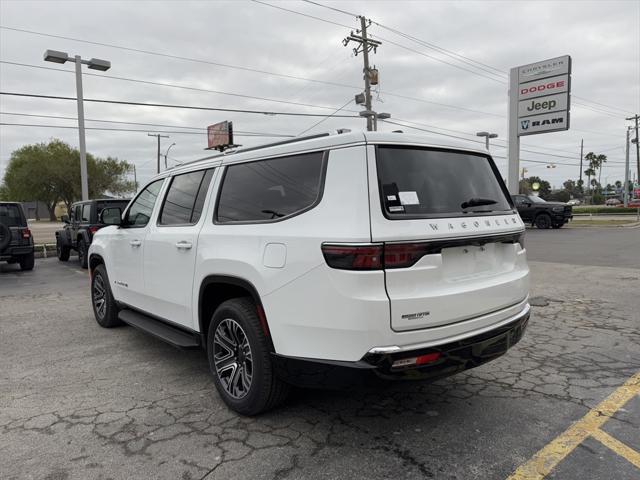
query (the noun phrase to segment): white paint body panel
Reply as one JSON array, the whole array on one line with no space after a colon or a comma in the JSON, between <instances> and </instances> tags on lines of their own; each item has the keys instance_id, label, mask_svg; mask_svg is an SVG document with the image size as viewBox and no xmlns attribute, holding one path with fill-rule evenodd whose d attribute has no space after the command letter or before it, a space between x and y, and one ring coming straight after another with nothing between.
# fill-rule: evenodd
<instances>
[{"instance_id":1,"label":"white paint body panel","mask_svg":"<svg viewBox=\"0 0 640 480\"><path fill-rule=\"evenodd\" d=\"M355 133L330 136L247 152L214 157L167 172L159 177L218 166L199 224L187 227L157 227L157 205L139 253L131 251L126 238L142 229L104 228L96 234L89 254L103 256L116 299L198 332L200 326L198 303L201 284L211 275L236 277L250 283L260 296L276 352L287 356L334 360L357 361L373 348L390 346L405 347L442 344L490 330L527 308L528 274L525 251L516 244L488 244L484 252L473 247L466 253L452 248L439 254L425 256L409 269L358 271L332 269L326 263L321 250L322 243L369 243L458 238L471 235L492 235L522 231L524 227L517 213L502 216L470 217L464 227L459 219L389 221L382 213L375 169L375 142L427 146L423 138L400 134ZM280 221L248 224L215 224L212 218L225 164L318 150L329 150L324 188L320 202L313 209ZM431 312L422 323L402 324L401 314L425 310ZM116 278L132 278L137 287L144 285L140 293L113 285ZM192 249L179 252L175 244L180 241L192 242Z\"/></svg>"}]
</instances>

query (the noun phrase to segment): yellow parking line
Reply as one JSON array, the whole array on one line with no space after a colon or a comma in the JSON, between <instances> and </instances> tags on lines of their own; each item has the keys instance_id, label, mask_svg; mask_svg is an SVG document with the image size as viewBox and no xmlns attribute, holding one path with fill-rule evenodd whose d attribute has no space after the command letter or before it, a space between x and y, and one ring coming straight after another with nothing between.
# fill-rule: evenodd
<instances>
[{"instance_id":1,"label":"yellow parking line","mask_svg":"<svg viewBox=\"0 0 640 480\"><path fill-rule=\"evenodd\" d=\"M630 378L596 407L592 409L580 420L574 424L533 456L530 460L519 467L507 480L540 480L550 473L552 469L582 442L588 437L596 432L608 419L628 401L640 392L640 371ZM619 454L628 459L626 455L619 453Z\"/></svg>"},{"instance_id":2,"label":"yellow parking line","mask_svg":"<svg viewBox=\"0 0 640 480\"><path fill-rule=\"evenodd\" d=\"M601 430L596 430L591 436L613 451L633 464L640 469L640 452L638 452Z\"/></svg>"}]
</instances>

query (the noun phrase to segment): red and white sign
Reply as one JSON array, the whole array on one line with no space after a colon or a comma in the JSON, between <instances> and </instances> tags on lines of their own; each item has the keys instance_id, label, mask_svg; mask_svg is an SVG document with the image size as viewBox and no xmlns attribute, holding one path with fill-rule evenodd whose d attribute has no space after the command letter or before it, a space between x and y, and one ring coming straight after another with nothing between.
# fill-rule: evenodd
<instances>
[{"instance_id":1,"label":"red and white sign","mask_svg":"<svg viewBox=\"0 0 640 480\"><path fill-rule=\"evenodd\" d=\"M519 84L518 98L520 100L561 93L568 92L569 88L569 74L561 75L531 82L523 83Z\"/></svg>"}]
</instances>

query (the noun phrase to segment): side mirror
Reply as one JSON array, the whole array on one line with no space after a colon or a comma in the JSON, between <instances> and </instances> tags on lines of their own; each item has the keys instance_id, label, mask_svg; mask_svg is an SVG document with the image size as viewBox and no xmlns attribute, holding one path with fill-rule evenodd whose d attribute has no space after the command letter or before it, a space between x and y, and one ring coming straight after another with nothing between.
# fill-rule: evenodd
<instances>
[{"instance_id":1,"label":"side mirror","mask_svg":"<svg viewBox=\"0 0 640 480\"><path fill-rule=\"evenodd\" d=\"M67 215L62 215L61 217L61 221L66 224L68 224L70 223L69 216Z\"/></svg>"},{"instance_id":2,"label":"side mirror","mask_svg":"<svg viewBox=\"0 0 640 480\"><path fill-rule=\"evenodd\" d=\"M120 207L109 207L104 209L100 212L99 219L99 223L106 225L122 225L122 218L121 220L122 213Z\"/></svg>"}]
</instances>

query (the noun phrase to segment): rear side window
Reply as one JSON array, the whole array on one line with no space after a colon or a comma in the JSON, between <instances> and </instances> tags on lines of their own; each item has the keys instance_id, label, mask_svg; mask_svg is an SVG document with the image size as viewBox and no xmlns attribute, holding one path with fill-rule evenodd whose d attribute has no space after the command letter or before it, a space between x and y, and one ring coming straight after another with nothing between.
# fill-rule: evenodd
<instances>
[{"instance_id":1,"label":"rear side window","mask_svg":"<svg viewBox=\"0 0 640 480\"><path fill-rule=\"evenodd\" d=\"M201 215L206 195L211 179L213 173L213 169L194 172L174 176L171 181L163 206L160 216L159 225L188 225L197 223Z\"/></svg>"},{"instance_id":2,"label":"rear side window","mask_svg":"<svg viewBox=\"0 0 640 480\"><path fill-rule=\"evenodd\" d=\"M156 201L162 186L164 179L160 179L148 185L138 196L131 205L128 211L125 219L125 223L134 227L143 227L147 225L150 219Z\"/></svg>"},{"instance_id":3,"label":"rear side window","mask_svg":"<svg viewBox=\"0 0 640 480\"><path fill-rule=\"evenodd\" d=\"M308 210L317 204L321 195L325 164L323 151L278 158L228 166L223 181L216 214L216 220L221 223L236 222L275 221Z\"/></svg>"},{"instance_id":4,"label":"rear side window","mask_svg":"<svg viewBox=\"0 0 640 480\"><path fill-rule=\"evenodd\" d=\"M10 227L24 226L22 215L20 209L17 205L10 205L0 205L0 224Z\"/></svg>"},{"instance_id":5,"label":"rear side window","mask_svg":"<svg viewBox=\"0 0 640 480\"><path fill-rule=\"evenodd\" d=\"M390 218L402 218L441 217L512 210L506 195L506 190L499 176L498 170L488 157L469 153L415 148L380 146L377 150L377 168L384 213Z\"/></svg>"},{"instance_id":6,"label":"rear side window","mask_svg":"<svg viewBox=\"0 0 640 480\"><path fill-rule=\"evenodd\" d=\"M85 222L90 222L91 204L84 204L82 207L82 221Z\"/></svg>"}]
</instances>

